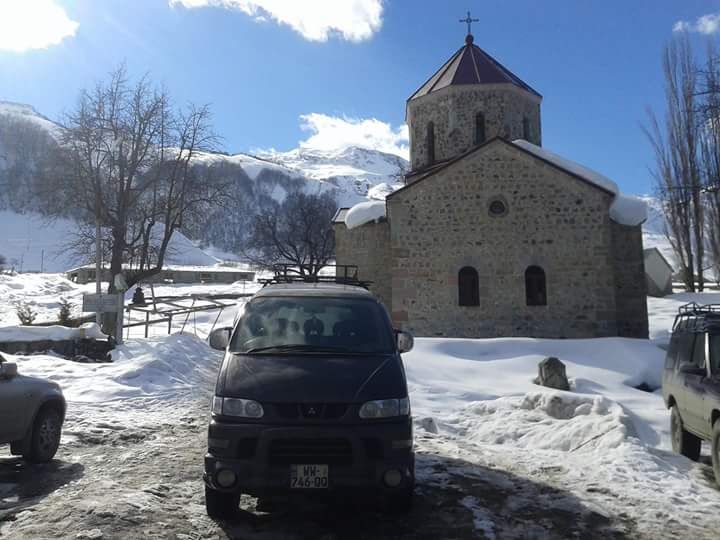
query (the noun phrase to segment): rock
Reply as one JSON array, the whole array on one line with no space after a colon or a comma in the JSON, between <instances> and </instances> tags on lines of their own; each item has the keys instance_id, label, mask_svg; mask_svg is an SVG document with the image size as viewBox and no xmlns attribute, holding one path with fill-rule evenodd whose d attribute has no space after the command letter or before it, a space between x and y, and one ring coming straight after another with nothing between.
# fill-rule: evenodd
<instances>
[{"instance_id":1,"label":"rock","mask_svg":"<svg viewBox=\"0 0 720 540\"><path fill-rule=\"evenodd\" d=\"M566 366L557 357L548 357L541 361L538 366L539 374L533 383L551 388L568 391L570 387L566 372Z\"/></svg>"}]
</instances>

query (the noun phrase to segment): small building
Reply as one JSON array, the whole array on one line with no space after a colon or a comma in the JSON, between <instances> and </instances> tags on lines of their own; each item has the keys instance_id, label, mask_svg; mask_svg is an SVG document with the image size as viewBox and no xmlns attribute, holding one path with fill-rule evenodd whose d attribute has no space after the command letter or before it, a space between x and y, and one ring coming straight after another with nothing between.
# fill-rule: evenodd
<instances>
[{"instance_id":1,"label":"small building","mask_svg":"<svg viewBox=\"0 0 720 540\"><path fill-rule=\"evenodd\" d=\"M647 284L647 291L649 296L658 297L662 297L673 293L672 284L674 270L672 266L662 254L658 248L654 247L644 250L644 261L645 273Z\"/></svg>"},{"instance_id":2,"label":"small building","mask_svg":"<svg viewBox=\"0 0 720 540\"><path fill-rule=\"evenodd\" d=\"M207 283L230 284L240 281L255 282L255 272L240 269L236 267L226 266L168 266L158 273L151 277L143 280L143 283L182 283L186 284L199 283ZM66 278L78 284L85 284L95 282L96 278L96 269L94 265L87 265L66 271ZM105 267L101 272L101 281L108 282L111 278L109 268ZM132 268L124 268L124 272L132 272Z\"/></svg>"}]
</instances>

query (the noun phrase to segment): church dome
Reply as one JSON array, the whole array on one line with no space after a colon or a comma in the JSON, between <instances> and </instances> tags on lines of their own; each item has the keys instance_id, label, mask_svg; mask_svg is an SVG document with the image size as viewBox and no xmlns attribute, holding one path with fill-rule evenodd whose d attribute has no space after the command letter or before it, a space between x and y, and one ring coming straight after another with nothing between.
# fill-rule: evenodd
<instances>
[{"instance_id":1,"label":"church dome","mask_svg":"<svg viewBox=\"0 0 720 540\"><path fill-rule=\"evenodd\" d=\"M511 84L541 98L539 93L475 44L472 34L467 34L466 43L423 85L408 99L412 100L450 86L461 85Z\"/></svg>"}]
</instances>

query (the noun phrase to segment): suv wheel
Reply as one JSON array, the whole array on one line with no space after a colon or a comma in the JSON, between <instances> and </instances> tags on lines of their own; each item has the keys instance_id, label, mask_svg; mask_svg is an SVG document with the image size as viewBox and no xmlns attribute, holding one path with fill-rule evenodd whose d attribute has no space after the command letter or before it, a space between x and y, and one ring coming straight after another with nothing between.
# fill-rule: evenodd
<instances>
[{"instance_id":1,"label":"suv wheel","mask_svg":"<svg viewBox=\"0 0 720 540\"><path fill-rule=\"evenodd\" d=\"M714 424L711 442L712 462L713 470L716 482L720 487L720 420L716 420Z\"/></svg>"},{"instance_id":2,"label":"suv wheel","mask_svg":"<svg viewBox=\"0 0 720 540\"><path fill-rule=\"evenodd\" d=\"M206 511L209 517L217 519L229 519L235 516L238 510L239 501L240 497L237 495L220 492L205 486L205 493Z\"/></svg>"},{"instance_id":3,"label":"suv wheel","mask_svg":"<svg viewBox=\"0 0 720 540\"><path fill-rule=\"evenodd\" d=\"M695 461L699 460L701 449L701 439L689 432L685 430L683 424L677 405L673 405L671 413L671 434L673 451Z\"/></svg>"},{"instance_id":4,"label":"suv wheel","mask_svg":"<svg viewBox=\"0 0 720 540\"><path fill-rule=\"evenodd\" d=\"M57 451L60 442L62 421L60 414L53 408L45 408L39 412L34 422L29 451L24 457L27 461L35 463L42 463L52 460Z\"/></svg>"}]
</instances>

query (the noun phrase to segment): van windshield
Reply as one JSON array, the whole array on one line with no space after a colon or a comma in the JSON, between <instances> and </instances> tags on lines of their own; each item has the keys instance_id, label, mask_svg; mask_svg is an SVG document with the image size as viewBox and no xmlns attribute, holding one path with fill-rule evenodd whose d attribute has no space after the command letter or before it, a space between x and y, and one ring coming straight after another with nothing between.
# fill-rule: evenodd
<instances>
[{"instance_id":1,"label":"van windshield","mask_svg":"<svg viewBox=\"0 0 720 540\"><path fill-rule=\"evenodd\" d=\"M380 305L373 301L360 299L309 297L267 297L253 300L248 303L234 333L230 348L231 352L251 354L293 354L316 353L364 354L388 354L394 352L394 343L388 320Z\"/></svg>"}]
</instances>

